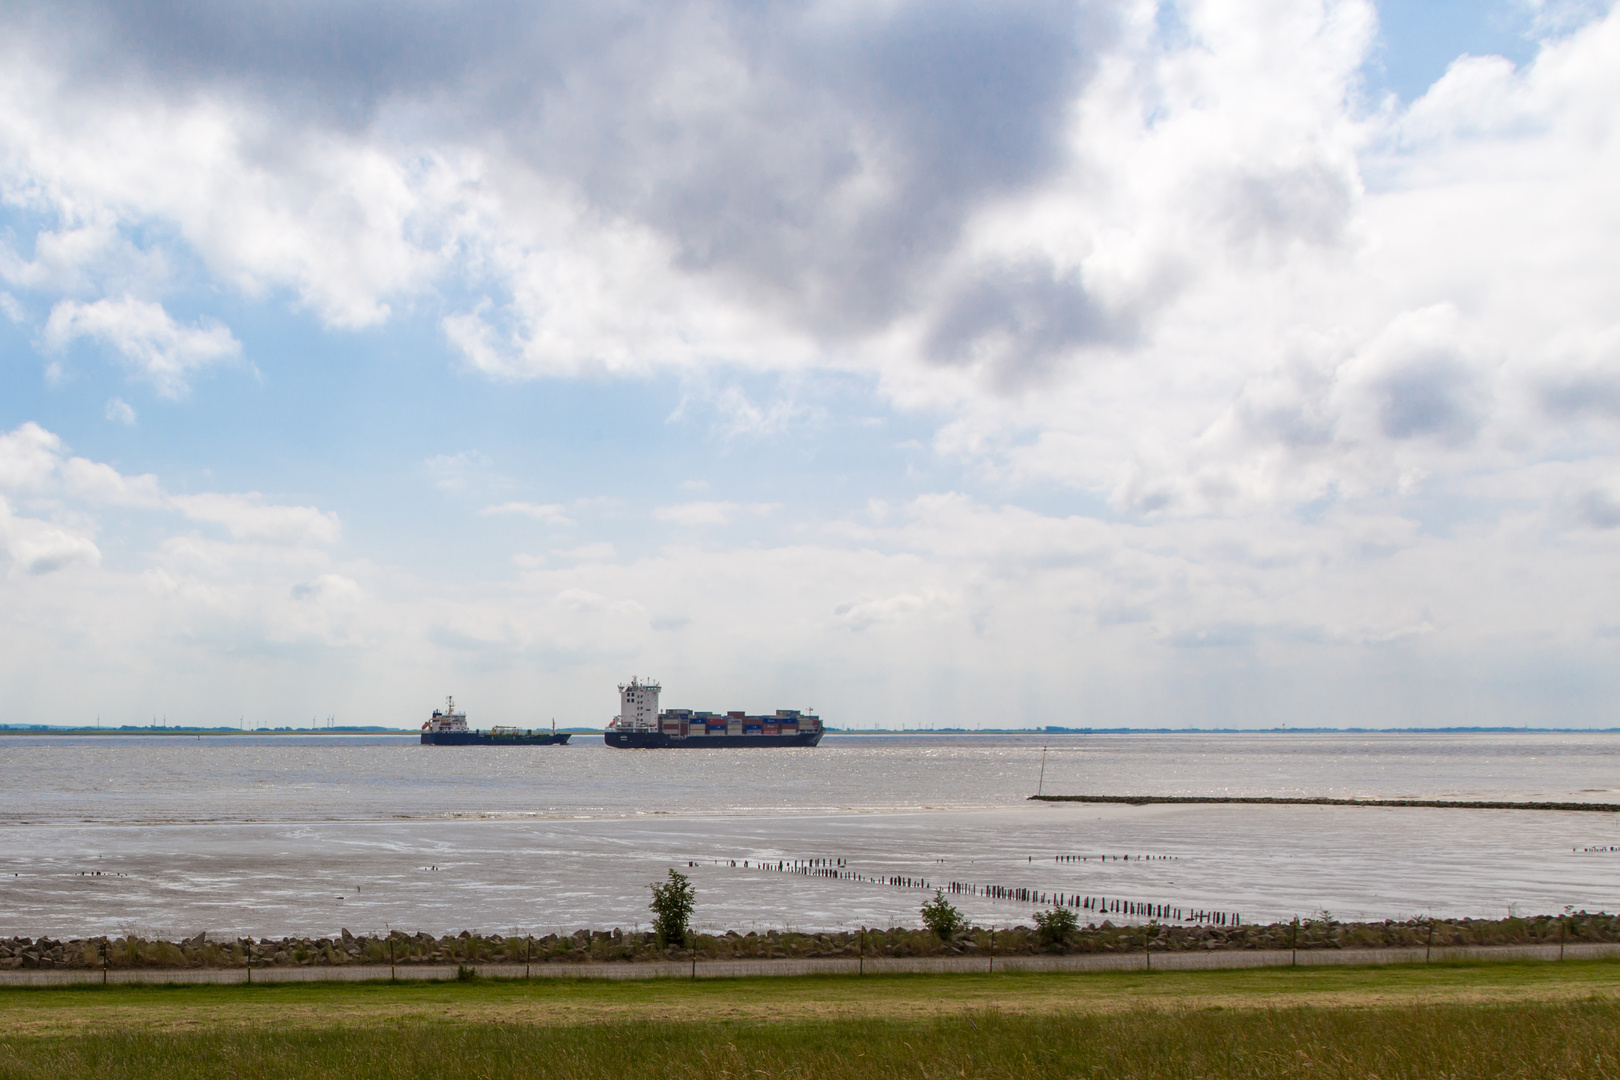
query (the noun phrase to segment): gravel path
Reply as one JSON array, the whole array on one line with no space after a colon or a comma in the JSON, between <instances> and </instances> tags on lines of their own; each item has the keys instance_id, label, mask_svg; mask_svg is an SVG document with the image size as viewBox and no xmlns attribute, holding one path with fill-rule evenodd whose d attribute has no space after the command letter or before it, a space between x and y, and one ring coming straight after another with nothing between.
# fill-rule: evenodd
<instances>
[{"instance_id":1,"label":"gravel path","mask_svg":"<svg viewBox=\"0 0 1620 1080\"><path fill-rule=\"evenodd\" d=\"M534 977L611 978L668 978L814 975L818 974L986 972L991 962L984 957L878 958L859 960L843 958L636 963L535 964L527 970ZM1201 970L1289 966L1296 958L1289 950L1220 950L1207 952L1086 954L1063 956L1010 956L993 960L995 972L1076 972L1153 969L1158 970ZM69 969L0 971L0 986L53 985L93 983L200 984L242 983L249 980L246 969L121 969L107 972ZM1297 955L1298 966L1418 964L1426 959L1423 947L1344 950L1301 950ZM263 968L251 971L252 982L353 981L388 979L387 966L359 966ZM1429 957L1434 961L1559 960L1561 951L1557 945L1435 947ZM456 965L403 965L395 969L398 978L416 980L455 979ZM1569 944L1561 954L1571 959L1620 958L1620 943ZM523 978L524 964L474 965L482 978Z\"/></svg>"}]
</instances>

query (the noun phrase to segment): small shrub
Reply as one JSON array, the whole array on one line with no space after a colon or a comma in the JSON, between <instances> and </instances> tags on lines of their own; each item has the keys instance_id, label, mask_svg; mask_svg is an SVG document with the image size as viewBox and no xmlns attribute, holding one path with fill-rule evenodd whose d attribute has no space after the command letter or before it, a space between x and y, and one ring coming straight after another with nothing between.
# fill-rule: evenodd
<instances>
[{"instance_id":1,"label":"small shrub","mask_svg":"<svg viewBox=\"0 0 1620 1080\"><path fill-rule=\"evenodd\" d=\"M458 982L470 982L475 981L478 977L476 969L471 966L463 964L458 964L457 969L456 978Z\"/></svg>"},{"instance_id":2,"label":"small shrub","mask_svg":"<svg viewBox=\"0 0 1620 1080\"><path fill-rule=\"evenodd\" d=\"M683 945L688 933L690 919L695 905L695 894L688 878L671 868L665 882L651 884L652 899L648 907L654 912L654 927L658 948L663 949L671 945Z\"/></svg>"},{"instance_id":3,"label":"small shrub","mask_svg":"<svg viewBox=\"0 0 1620 1080\"><path fill-rule=\"evenodd\" d=\"M1078 929L1078 916L1072 909L1055 906L1049 910L1035 912L1033 916L1041 941L1048 946L1064 945Z\"/></svg>"},{"instance_id":4,"label":"small shrub","mask_svg":"<svg viewBox=\"0 0 1620 1080\"><path fill-rule=\"evenodd\" d=\"M920 912L925 926L943 941L949 943L964 925L965 920L959 911L944 898L942 890L936 889L935 898L922 906Z\"/></svg>"}]
</instances>

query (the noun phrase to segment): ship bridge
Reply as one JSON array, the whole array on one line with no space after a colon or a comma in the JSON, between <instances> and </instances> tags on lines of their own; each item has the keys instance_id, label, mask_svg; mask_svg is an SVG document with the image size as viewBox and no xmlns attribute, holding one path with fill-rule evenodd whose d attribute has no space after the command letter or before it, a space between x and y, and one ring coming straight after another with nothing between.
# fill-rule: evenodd
<instances>
[{"instance_id":1,"label":"ship bridge","mask_svg":"<svg viewBox=\"0 0 1620 1080\"><path fill-rule=\"evenodd\" d=\"M619 685L621 708L614 725L618 730L633 731L659 731L659 697L662 687L654 680L643 681L633 677L629 683Z\"/></svg>"}]
</instances>

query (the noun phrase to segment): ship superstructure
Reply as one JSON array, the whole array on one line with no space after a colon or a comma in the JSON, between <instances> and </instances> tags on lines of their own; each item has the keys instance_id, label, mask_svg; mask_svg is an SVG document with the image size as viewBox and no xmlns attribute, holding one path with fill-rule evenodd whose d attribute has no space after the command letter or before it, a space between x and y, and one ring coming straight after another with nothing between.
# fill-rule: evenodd
<instances>
[{"instance_id":1,"label":"ship superstructure","mask_svg":"<svg viewBox=\"0 0 1620 1080\"><path fill-rule=\"evenodd\" d=\"M555 722L551 731L495 726L488 732L470 729L464 712L457 712L453 697L447 697L445 710L435 710L430 718L421 727L421 744L426 745L559 745L567 743L572 733L556 733Z\"/></svg>"},{"instance_id":2,"label":"ship superstructure","mask_svg":"<svg viewBox=\"0 0 1620 1080\"><path fill-rule=\"evenodd\" d=\"M824 732L819 716L796 710L778 710L772 715L749 715L741 711L719 713L681 709L660 710L659 706L660 684L635 678L619 686L621 705L619 714L610 722L604 736L607 745L622 748L664 748L817 746Z\"/></svg>"},{"instance_id":3,"label":"ship superstructure","mask_svg":"<svg viewBox=\"0 0 1620 1080\"><path fill-rule=\"evenodd\" d=\"M430 719L422 727L424 734L434 734L467 733L469 729L464 712L457 712L453 697L447 697L445 710L435 709Z\"/></svg>"}]
</instances>

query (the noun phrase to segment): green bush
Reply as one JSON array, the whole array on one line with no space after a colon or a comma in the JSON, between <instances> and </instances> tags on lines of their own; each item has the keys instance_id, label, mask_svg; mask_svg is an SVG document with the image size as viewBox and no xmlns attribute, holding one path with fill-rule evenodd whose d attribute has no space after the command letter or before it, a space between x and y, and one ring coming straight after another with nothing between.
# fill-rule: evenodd
<instances>
[{"instance_id":1,"label":"green bush","mask_svg":"<svg viewBox=\"0 0 1620 1080\"><path fill-rule=\"evenodd\" d=\"M648 907L654 912L654 929L659 949L684 944L688 933L690 920L695 904L695 894L688 878L671 868L665 883L651 883L652 899Z\"/></svg>"},{"instance_id":2,"label":"green bush","mask_svg":"<svg viewBox=\"0 0 1620 1080\"><path fill-rule=\"evenodd\" d=\"M944 898L942 890L936 889L935 898L922 906L920 912L925 926L943 941L949 943L965 924L965 920L959 911Z\"/></svg>"},{"instance_id":3,"label":"green bush","mask_svg":"<svg viewBox=\"0 0 1620 1080\"><path fill-rule=\"evenodd\" d=\"M1048 910L1035 912L1033 916L1041 941L1045 944L1051 946L1066 944L1078 928L1078 917L1073 910L1058 905Z\"/></svg>"}]
</instances>

